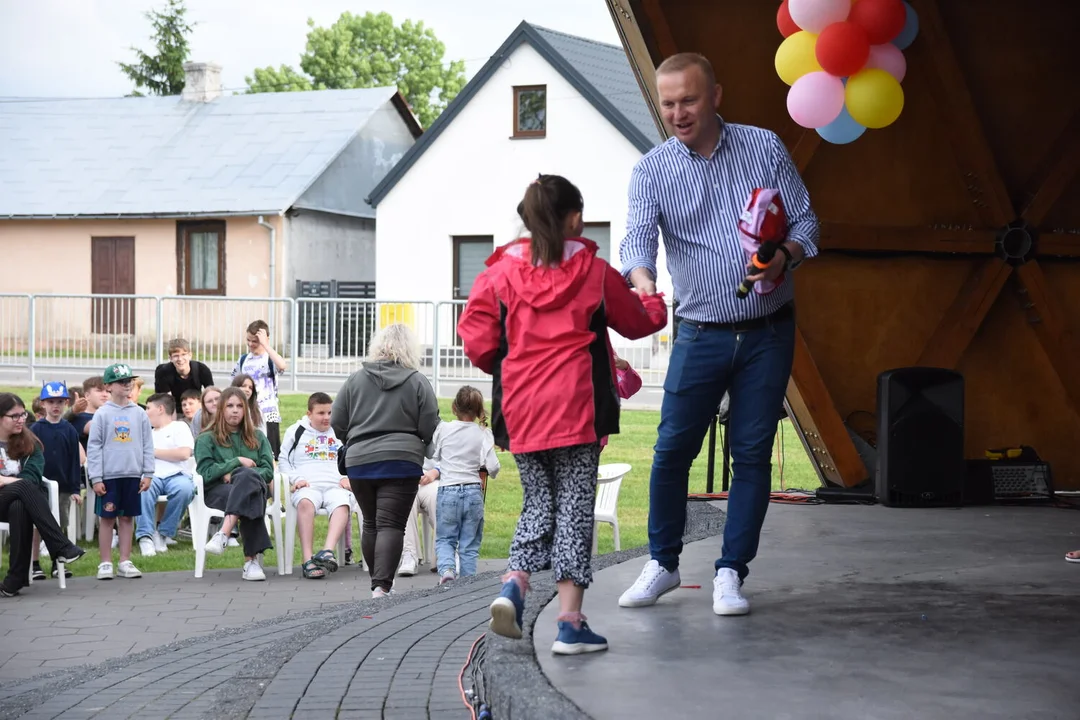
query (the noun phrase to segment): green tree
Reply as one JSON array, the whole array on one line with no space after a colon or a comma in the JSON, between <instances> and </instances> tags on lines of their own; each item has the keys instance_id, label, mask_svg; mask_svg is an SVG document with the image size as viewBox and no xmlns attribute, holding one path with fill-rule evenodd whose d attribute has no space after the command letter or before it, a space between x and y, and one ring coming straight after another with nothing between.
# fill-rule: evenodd
<instances>
[{"instance_id":1,"label":"green tree","mask_svg":"<svg viewBox=\"0 0 1080 720\"><path fill-rule=\"evenodd\" d=\"M138 60L133 64L117 62L121 69L136 85L132 95L141 96L140 89L146 88L150 94L165 96L181 94L185 84L183 65L189 54L188 36L195 25L185 22L186 8L183 0L168 0L163 11L153 10L144 14L150 21L154 31L152 37L156 52L152 55L132 46Z\"/></svg>"},{"instance_id":2,"label":"green tree","mask_svg":"<svg viewBox=\"0 0 1080 720\"><path fill-rule=\"evenodd\" d=\"M459 60L444 64L445 47L422 21L417 23L407 20L397 27L388 13L366 13L362 17L345 11L336 22L328 28L318 27L309 18L306 51L301 57L300 66L306 76L285 65L277 69L270 67L254 70L252 77L245 77L249 93L396 86L410 105L423 127L429 127L465 84L464 62Z\"/></svg>"}]
</instances>

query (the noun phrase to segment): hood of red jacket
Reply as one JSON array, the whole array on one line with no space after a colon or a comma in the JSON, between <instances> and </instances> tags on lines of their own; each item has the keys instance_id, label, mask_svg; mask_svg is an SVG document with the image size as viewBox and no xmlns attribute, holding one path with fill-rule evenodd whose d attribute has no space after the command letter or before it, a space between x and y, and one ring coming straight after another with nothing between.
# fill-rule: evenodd
<instances>
[{"instance_id":1,"label":"hood of red jacket","mask_svg":"<svg viewBox=\"0 0 1080 720\"><path fill-rule=\"evenodd\" d=\"M586 238L566 238L563 260L557 267L543 267L534 265L531 259L529 238L521 238L497 249L486 262L489 267L498 262L507 263L506 276L511 286L520 298L532 307L539 309L554 309L564 306L578 293L588 274L598 249L594 242Z\"/></svg>"}]
</instances>

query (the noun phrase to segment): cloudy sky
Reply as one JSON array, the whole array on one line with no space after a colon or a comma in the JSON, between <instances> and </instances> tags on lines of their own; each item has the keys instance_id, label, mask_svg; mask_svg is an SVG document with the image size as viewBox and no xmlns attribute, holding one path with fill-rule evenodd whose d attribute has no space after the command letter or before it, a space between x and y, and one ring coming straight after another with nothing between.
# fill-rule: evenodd
<instances>
[{"instance_id":1,"label":"cloudy sky","mask_svg":"<svg viewBox=\"0 0 1080 720\"><path fill-rule=\"evenodd\" d=\"M619 41L604 0L272 0L186 0L190 19L198 23L191 37L191 60L217 62L223 66L223 86L228 89L242 89L253 68L285 63L296 66L305 46L308 16L324 27L333 23L342 12L389 11L397 24L406 19L423 20L446 45L447 59L466 59L466 77L472 77L522 19L542 26L615 44ZM150 51L149 24L142 13L165 4L162 0L0 0L0 96L90 97L121 96L133 89L115 63L132 60L131 44Z\"/></svg>"}]
</instances>

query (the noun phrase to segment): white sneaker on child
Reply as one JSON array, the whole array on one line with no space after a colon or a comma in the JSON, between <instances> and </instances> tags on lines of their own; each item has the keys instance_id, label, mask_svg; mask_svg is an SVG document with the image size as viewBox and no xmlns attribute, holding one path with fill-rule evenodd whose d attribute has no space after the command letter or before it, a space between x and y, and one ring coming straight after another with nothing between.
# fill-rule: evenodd
<instances>
[{"instance_id":1,"label":"white sneaker on child","mask_svg":"<svg viewBox=\"0 0 1080 720\"><path fill-rule=\"evenodd\" d=\"M141 554L145 557L152 557L156 555L157 551L153 539L149 536L146 536L139 538L138 543Z\"/></svg>"},{"instance_id":2,"label":"white sneaker on child","mask_svg":"<svg viewBox=\"0 0 1080 720\"><path fill-rule=\"evenodd\" d=\"M220 532L216 532L207 542L205 546L205 552L216 555L222 555L225 549L227 540L224 534Z\"/></svg>"},{"instance_id":3,"label":"white sneaker on child","mask_svg":"<svg viewBox=\"0 0 1080 720\"><path fill-rule=\"evenodd\" d=\"M262 554L260 553L251 560L245 562L243 572L243 580L250 581L262 581L266 579L262 566Z\"/></svg>"},{"instance_id":4,"label":"white sneaker on child","mask_svg":"<svg viewBox=\"0 0 1080 720\"><path fill-rule=\"evenodd\" d=\"M101 562L98 567L97 576L97 580L110 580L114 578L113 564L110 562Z\"/></svg>"},{"instance_id":5,"label":"white sneaker on child","mask_svg":"<svg viewBox=\"0 0 1080 720\"><path fill-rule=\"evenodd\" d=\"M130 560L120 562L117 568L117 576L123 578L131 579L140 578L142 574Z\"/></svg>"}]
</instances>

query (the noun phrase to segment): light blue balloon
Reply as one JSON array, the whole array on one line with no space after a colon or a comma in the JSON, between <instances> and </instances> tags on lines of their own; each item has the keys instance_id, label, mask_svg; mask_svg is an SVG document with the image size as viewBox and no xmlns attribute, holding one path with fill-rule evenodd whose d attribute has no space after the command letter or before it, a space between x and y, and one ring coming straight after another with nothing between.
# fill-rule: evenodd
<instances>
[{"instance_id":1,"label":"light blue balloon","mask_svg":"<svg viewBox=\"0 0 1080 720\"><path fill-rule=\"evenodd\" d=\"M919 28L919 22L917 14L913 7L908 2L904 2L906 14L906 20L904 28L891 42L900 49L903 50L910 46L917 36Z\"/></svg>"},{"instance_id":2,"label":"light blue balloon","mask_svg":"<svg viewBox=\"0 0 1080 720\"><path fill-rule=\"evenodd\" d=\"M866 131L866 127L862 126L852 118L845 105L842 109L840 114L834 121L823 127L817 129L816 132L826 141L835 144L847 144L857 139Z\"/></svg>"}]
</instances>

